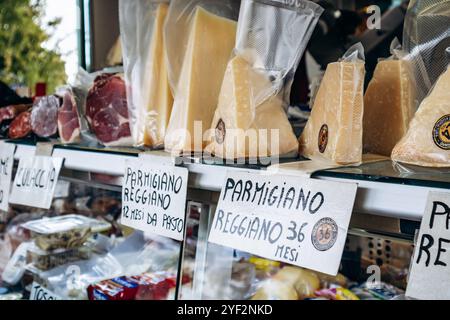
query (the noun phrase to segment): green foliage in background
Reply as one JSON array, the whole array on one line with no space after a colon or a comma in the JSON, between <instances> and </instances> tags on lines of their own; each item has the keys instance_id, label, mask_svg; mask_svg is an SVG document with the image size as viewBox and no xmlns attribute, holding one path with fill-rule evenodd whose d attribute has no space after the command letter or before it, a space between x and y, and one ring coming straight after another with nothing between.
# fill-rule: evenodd
<instances>
[{"instance_id":1,"label":"green foliage in background","mask_svg":"<svg viewBox=\"0 0 450 320\"><path fill-rule=\"evenodd\" d=\"M41 0L0 0L0 79L9 85L14 84L24 84L33 89L37 82L46 82L48 92L52 93L57 86L65 83L66 79L65 66L60 54L43 48L42 44L49 39L49 35L40 27L40 21L44 8L44 2ZM57 27L60 21L56 20L50 23L50 27Z\"/></svg>"}]
</instances>

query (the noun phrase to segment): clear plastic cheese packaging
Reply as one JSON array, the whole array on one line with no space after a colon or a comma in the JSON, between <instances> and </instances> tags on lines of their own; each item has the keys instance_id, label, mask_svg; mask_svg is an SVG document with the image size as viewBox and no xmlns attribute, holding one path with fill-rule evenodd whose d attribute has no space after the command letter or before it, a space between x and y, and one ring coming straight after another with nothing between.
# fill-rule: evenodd
<instances>
[{"instance_id":1,"label":"clear plastic cheese packaging","mask_svg":"<svg viewBox=\"0 0 450 320\"><path fill-rule=\"evenodd\" d=\"M410 54L418 92L418 101L421 102L428 94L440 75L447 69L448 62L444 53L445 50L448 46L448 39L450 36L450 13L448 0L411 0L405 18L403 33L403 49Z\"/></svg>"},{"instance_id":2,"label":"clear plastic cheese packaging","mask_svg":"<svg viewBox=\"0 0 450 320\"><path fill-rule=\"evenodd\" d=\"M293 153L296 157L298 150L298 143L285 111L289 105L291 87L296 70L318 20L323 11L322 7L310 1L305 0L284 2L276 1L242 0L235 45L232 57L228 62L220 92L218 103L210 129L210 143L206 150L218 157L230 159L279 156Z\"/></svg>"},{"instance_id":3,"label":"clear plastic cheese packaging","mask_svg":"<svg viewBox=\"0 0 450 320\"><path fill-rule=\"evenodd\" d=\"M93 219L78 215L66 215L55 217L42 219L28 222L22 225L22 227L30 231L36 245L41 249L47 251L58 249L67 249L79 247L84 244L91 235L109 230L111 226L109 223Z\"/></svg>"},{"instance_id":4,"label":"clear plastic cheese packaging","mask_svg":"<svg viewBox=\"0 0 450 320\"><path fill-rule=\"evenodd\" d=\"M127 92L127 97L131 131L135 146L147 146L155 149L163 147L165 134L172 109L173 99L168 79L165 44L163 37L164 25L169 7L169 0L120 0L119 5L120 28L124 62L124 70Z\"/></svg>"},{"instance_id":5,"label":"clear plastic cheese packaging","mask_svg":"<svg viewBox=\"0 0 450 320\"><path fill-rule=\"evenodd\" d=\"M391 57L379 60L372 79L369 84L364 97L364 105L363 144L365 153L376 154L388 157L390 156L394 147L406 133L410 122L418 105L417 96L417 87L414 79L411 56L403 51L398 39L394 39L391 45Z\"/></svg>"},{"instance_id":6,"label":"clear plastic cheese packaging","mask_svg":"<svg viewBox=\"0 0 450 320\"><path fill-rule=\"evenodd\" d=\"M340 61L329 64L322 80L308 121L299 140L301 155L312 160L341 165L358 164L362 162L363 128L363 108L364 104L363 97L365 66L364 48L361 43L357 43L348 49Z\"/></svg>"},{"instance_id":7,"label":"clear plastic cheese packaging","mask_svg":"<svg viewBox=\"0 0 450 320\"><path fill-rule=\"evenodd\" d=\"M166 151L176 154L184 153L189 154L202 152L206 144L203 137L209 128L215 111L221 86L227 63L231 55L236 39L237 20L239 12L239 1L233 0L171 0L164 30L164 38L166 46L168 79L174 98L173 106L164 141Z\"/></svg>"}]
</instances>

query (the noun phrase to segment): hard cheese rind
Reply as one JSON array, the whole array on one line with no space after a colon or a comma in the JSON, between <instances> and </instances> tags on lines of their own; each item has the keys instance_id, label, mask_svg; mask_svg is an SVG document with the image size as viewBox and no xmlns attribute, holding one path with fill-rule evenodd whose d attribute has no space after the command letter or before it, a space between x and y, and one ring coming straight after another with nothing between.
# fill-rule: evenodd
<instances>
[{"instance_id":1,"label":"hard cheese rind","mask_svg":"<svg viewBox=\"0 0 450 320\"><path fill-rule=\"evenodd\" d=\"M307 158L324 160L339 164L347 164L360 163L362 158L362 138L363 104L364 62L337 62L329 64L315 99L310 118L300 138L300 153Z\"/></svg>"},{"instance_id":2,"label":"hard cheese rind","mask_svg":"<svg viewBox=\"0 0 450 320\"><path fill-rule=\"evenodd\" d=\"M144 145L151 147L161 147L164 143L164 139L172 109L173 103L173 99L168 80L167 66L165 58L165 45L163 37L163 29L168 10L168 4L163 3L158 5L156 12L156 16L150 48L150 55L149 64L147 68L150 72L148 87L148 96L144 101L148 101L148 106L143 106L145 109Z\"/></svg>"},{"instance_id":3,"label":"hard cheese rind","mask_svg":"<svg viewBox=\"0 0 450 320\"><path fill-rule=\"evenodd\" d=\"M184 152L201 152L207 143L203 139L203 134L209 129L217 104L220 90L227 63L235 43L236 31L237 26L236 22L210 13L198 6L194 15L185 56L176 93L173 109L165 141L165 147L167 151ZM202 127L194 133L195 122Z\"/></svg>"},{"instance_id":4,"label":"hard cheese rind","mask_svg":"<svg viewBox=\"0 0 450 320\"><path fill-rule=\"evenodd\" d=\"M253 70L246 60L238 56L230 61L226 70L217 108L212 124L212 142L205 150L221 158L234 159L240 158L267 157L289 153L298 149L298 142L282 106L282 100L277 96L273 96L257 106L255 101L258 94L271 89L272 84L266 75Z\"/></svg>"},{"instance_id":5,"label":"hard cheese rind","mask_svg":"<svg viewBox=\"0 0 450 320\"><path fill-rule=\"evenodd\" d=\"M428 167L450 167L450 68L438 79L435 85L429 96L423 100L409 127L407 133L395 147L392 153L392 159L399 162Z\"/></svg>"},{"instance_id":6,"label":"hard cheese rind","mask_svg":"<svg viewBox=\"0 0 450 320\"><path fill-rule=\"evenodd\" d=\"M416 95L416 90L412 78L409 62L405 60L385 60L378 63L373 77L367 89L364 99L364 120L363 139L364 151L368 153L390 156L394 147L405 134L413 115Z\"/></svg>"}]
</instances>

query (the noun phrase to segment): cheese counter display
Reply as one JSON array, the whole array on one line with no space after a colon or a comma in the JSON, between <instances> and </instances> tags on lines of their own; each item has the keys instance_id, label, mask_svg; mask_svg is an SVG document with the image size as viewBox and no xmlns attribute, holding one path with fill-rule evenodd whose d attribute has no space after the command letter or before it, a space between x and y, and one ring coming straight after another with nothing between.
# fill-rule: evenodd
<instances>
[{"instance_id":1,"label":"cheese counter display","mask_svg":"<svg viewBox=\"0 0 450 320\"><path fill-rule=\"evenodd\" d=\"M181 312L187 314L191 299L203 303L244 301L250 305L271 305L273 300L353 300L385 300L450 299L448 284L450 193L450 78L448 38L450 31L450 1L364 1L268 0L149 0L77 1L75 10L53 10L50 1L36 5L30 0L0 6L0 21L27 11L33 28L0 23L0 108L0 300L109 300L170 300L184 305ZM49 42L30 41L25 31L37 27ZM55 35L36 22L51 21L53 13ZM70 36L63 42L55 38L62 34L78 35L69 49ZM72 33L64 29L67 22L79 17ZM24 44L10 45L23 37L31 54L22 50ZM436 18L434 4L443 9ZM60 43L64 48L51 49L53 43ZM418 25L429 31L425 37ZM370 4L381 10L379 17Z\"/></svg>"}]
</instances>

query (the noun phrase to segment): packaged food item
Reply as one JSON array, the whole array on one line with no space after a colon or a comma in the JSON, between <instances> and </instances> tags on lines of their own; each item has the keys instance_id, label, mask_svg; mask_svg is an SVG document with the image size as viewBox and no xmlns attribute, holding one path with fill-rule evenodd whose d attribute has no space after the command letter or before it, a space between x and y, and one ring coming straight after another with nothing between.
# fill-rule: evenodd
<instances>
[{"instance_id":1,"label":"packaged food item","mask_svg":"<svg viewBox=\"0 0 450 320\"><path fill-rule=\"evenodd\" d=\"M80 122L77 104L74 93L70 87L66 87L58 93L62 95L63 102L58 112L58 130L61 142L67 144L78 143L81 141Z\"/></svg>"},{"instance_id":2,"label":"packaged food item","mask_svg":"<svg viewBox=\"0 0 450 320\"><path fill-rule=\"evenodd\" d=\"M59 99L55 96L47 96L38 98L34 104L31 113L31 127L33 132L39 137L44 138L48 138L53 136L57 133L58 127L58 112L60 105Z\"/></svg>"},{"instance_id":3,"label":"packaged food item","mask_svg":"<svg viewBox=\"0 0 450 320\"><path fill-rule=\"evenodd\" d=\"M33 264L37 268L44 271L55 268L55 267L79 260L86 260L90 258L92 253L91 248L87 246L83 246L66 250L67 249L58 249L51 251L45 251L33 244L28 248L26 256L26 262Z\"/></svg>"},{"instance_id":4,"label":"packaged food item","mask_svg":"<svg viewBox=\"0 0 450 320\"><path fill-rule=\"evenodd\" d=\"M27 111L21 113L13 120L9 126L8 133L9 138L14 139L22 139L27 137L31 135L32 131L31 122L31 112Z\"/></svg>"},{"instance_id":5,"label":"packaged food item","mask_svg":"<svg viewBox=\"0 0 450 320\"><path fill-rule=\"evenodd\" d=\"M130 127L125 82L121 74L112 74L104 73L97 76L87 95L86 102L86 117L93 132L100 143L106 146L128 146L132 145L132 141Z\"/></svg>"},{"instance_id":6,"label":"packaged food item","mask_svg":"<svg viewBox=\"0 0 450 320\"><path fill-rule=\"evenodd\" d=\"M363 92L365 71L364 66L364 47L359 43L350 48L344 56L341 61L329 64L314 102L311 114L306 126L300 138L300 154L308 158L339 164L356 164L362 162L363 110Z\"/></svg>"},{"instance_id":7,"label":"packaged food item","mask_svg":"<svg viewBox=\"0 0 450 320\"><path fill-rule=\"evenodd\" d=\"M298 142L291 126L284 108L288 106L292 81L297 67L316 24L323 10L320 6L312 2L303 0L281 6L277 1L267 1L243 0L241 5L235 49L226 70L219 97L218 104L211 126L209 144L206 151L222 158L232 159L245 158L258 158L276 156L292 153L297 154Z\"/></svg>"},{"instance_id":8,"label":"packaged food item","mask_svg":"<svg viewBox=\"0 0 450 320\"><path fill-rule=\"evenodd\" d=\"M108 228L107 224L99 222L98 220L90 219L83 216L75 215L67 215L51 218L46 218L39 220L29 222L22 225L22 227L31 231L31 235L38 247L43 250L49 251L61 248L66 249L80 247L88 238L92 234Z\"/></svg>"},{"instance_id":9,"label":"packaged food item","mask_svg":"<svg viewBox=\"0 0 450 320\"><path fill-rule=\"evenodd\" d=\"M349 290L345 288L341 287L334 287L332 288L322 289L315 292L316 297L322 297L326 298L330 300L360 300L359 297Z\"/></svg>"},{"instance_id":10,"label":"packaged food item","mask_svg":"<svg viewBox=\"0 0 450 320\"><path fill-rule=\"evenodd\" d=\"M21 279L25 271L26 261L26 255L28 248L33 244L29 242L25 242L21 244L17 248L3 271L2 276L2 280L6 282L11 285L16 285Z\"/></svg>"},{"instance_id":11,"label":"packaged food item","mask_svg":"<svg viewBox=\"0 0 450 320\"><path fill-rule=\"evenodd\" d=\"M210 127L217 104L221 86L227 63L235 43L237 23L233 20L238 11L238 2L230 0L211 1L199 0L171 0L165 31L165 36L167 47L169 79L174 96L174 104L165 139L165 149L170 152L178 153L202 152L207 143L204 139L204 134Z\"/></svg>"},{"instance_id":12,"label":"packaged food item","mask_svg":"<svg viewBox=\"0 0 450 320\"><path fill-rule=\"evenodd\" d=\"M445 51L448 46L448 39L450 36L450 12L448 8L449 3L448 0L429 0L425 1L415 0L411 0L406 13L403 31L403 49L410 54L416 85L419 104L428 94L432 87L439 77L446 69L449 61Z\"/></svg>"},{"instance_id":13,"label":"packaged food item","mask_svg":"<svg viewBox=\"0 0 450 320\"><path fill-rule=\"evenodd\" d=\"M448 89L450 85L450 69L448 69L437 81L429 96L423 100L411 123L407 133L395 147L392 153L392 159L398 162L427 167L450 167L450 90Z\"/></svg>"},{"instance_id":14,"label":"packaged food item","mask_svg":"<svg viewBox=\"0 0 450 320\"><path fill-rule=\"evenodd\" d=\"M357 287L351 289L352 292L358 296L362 300L390 300L399 295L404 293L403 291L393 286L383 282L376 282L374 283L364 283Z\"/></svg>"},{"instance_id":15,"label":"packaged food item","mask_svg":"<svg viewBox=\"0 0 450 320\"><path fill-rule=\"evenodd\" d=\"M87 289L89 300L166 300L170 289L174 288L176 285L176 277L168 277L168 274L164 273L157 273L153 274L149 273L145 273L138 276L126 276L118 277L100 282L89 286Z\"/></svg>"},{"instance_id":16,"label":"packaged food item","mask_svg":"<svg viewBox=\"0 0 450 320\"><path fill-rule=\"evenodd\" d=\"M364 152L390 157L392 151L395 146L406 133L410 122L414 114L415 110L417 91L412 71L411 62L401 50L400 46L395 47L398 42L394 42L391 46L391 51L393 55L390 59L379 61L377 65L372 79L366 91L364 98L364 116L363 139Z\"/></svg>"},{"instance_id":17,"label":"packaged food item","mask_svg":"<svg viewBox=\"0 0 450 320\"><path fill-rule=\"evenodd\" d=\"M168 79L165 43L163 36L164 25L169 7L169 1L154 0L148 1L144 0L130 1L122 0L119 4L121 39L123 45L125 78L127 86L127 96L131 127L131 131L135 145L156 148L162 147L173 104L173 99Z\"/></svg>"},{"instance_id":18,"label":"packaged food item","mask_svg":"<svg viewBox=\"0 0 450 320\"><path fill-rule=\"evenodd\" d=\"M290 266L285 266L270 279L264 282L261 287L252 298L252 300L264 300L268 299L277 300L299 300L314 297L315 292L320 289L320 280L316 273L306 269Z\"/></svg>"},{"instance_id":19,"label":"packaged food item","mask_svg":"<svg viewBox=\"0 0 450 320\"><path fill-rule=\"evenodd\" d=\"M23 294L19 293L10 293L8 294L0 295L0 300L22 300L23 296Z\"/></svg>"}]
</instances>

